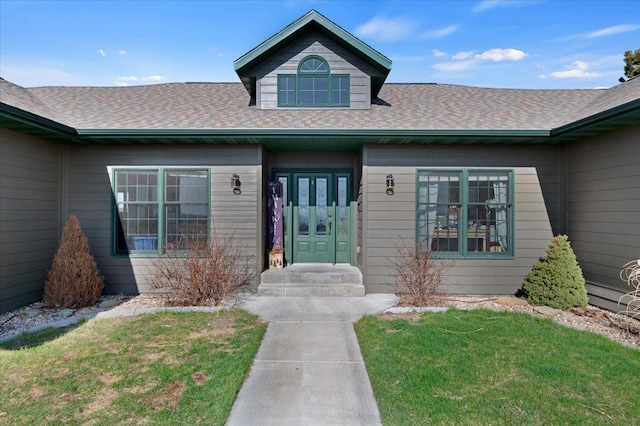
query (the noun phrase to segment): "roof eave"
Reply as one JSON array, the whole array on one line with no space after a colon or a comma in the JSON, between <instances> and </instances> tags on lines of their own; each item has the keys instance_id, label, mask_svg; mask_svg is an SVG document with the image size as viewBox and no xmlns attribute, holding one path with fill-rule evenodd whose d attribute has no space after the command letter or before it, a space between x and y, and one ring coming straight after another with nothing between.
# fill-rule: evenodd
<instances>
[{"instance_id":1,"label":"roof eave","mask_svg":"<svg viewBox=\"0 0 640 426\"><path fill-rule=\"evenodd\" d=\"M347 137L351 136L370 137L387 137L391 136L412 137L432 136L453 137L493 137L498 138L521 137L548 137L550 134L548 130L527 129L436 129L299 129L291 128L237 129L228 128L224 129L77 129L78 135L82 137L100 136L123 137L134 137L138 136L149 137L181 137L200 136L213 137L218 136L222 137L289 136L293 137L316 136L324 137L329 136Z\"/></svg>"},{"instance_id":2,"label":"roof eave","mask_svg":"<svg viewBox=\"0 0 640 426\"><path fill-rule=\"evenodd\" d=\"M603 132L598 127L603 127L605 123L610 123L606 130L611 130L616 127L622 128L628 126L628 121L623 119L627 116L640 114L640 99L636 99L612 108L553 129L551 130L550 134L553 138L564 139L570 139L572 135L580 133L581 137L584 137L584 133L590 130L595 135ZM614 123L617 121L621 122L619 126Z\"/></svg>"},{"instance_id":3,"label":"roof eave","mask_svg":"<svg viewBox=\"0 0 640 426\"><path fill-rule=\"evenodd\" d=\"M50 134L56 138L69 138L77 135L76 129L58 122L18 108L4 103L0 103L0 124L9 128L15 127L11 123L19 123L21 127L25 126L34 130L33 134L43 135L44 134Z\"/></svg>"}]
</instances>

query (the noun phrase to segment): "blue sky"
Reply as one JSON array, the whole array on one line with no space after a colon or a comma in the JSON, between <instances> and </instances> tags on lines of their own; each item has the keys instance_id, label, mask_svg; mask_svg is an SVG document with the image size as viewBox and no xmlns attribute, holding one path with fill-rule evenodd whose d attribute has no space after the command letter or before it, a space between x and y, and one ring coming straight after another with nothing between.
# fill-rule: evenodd
<instances>
[{"instance_id":1,"label":"blue sky","mask_svg":"<svg viewBox=\"0 0 640 426\"><path fill-rule=\"evenodd\" d=\"M313 8L394 61L387 82L432 82L491 87L526 88L589 88L614 86L623 74L623 52L640 48L640 4L636 1L499 1L211 1L34 1L0 0L0 76L21 86L70 85L112 86L194 81L237 82L233 61Z\"/></svg>"}]
</instances>

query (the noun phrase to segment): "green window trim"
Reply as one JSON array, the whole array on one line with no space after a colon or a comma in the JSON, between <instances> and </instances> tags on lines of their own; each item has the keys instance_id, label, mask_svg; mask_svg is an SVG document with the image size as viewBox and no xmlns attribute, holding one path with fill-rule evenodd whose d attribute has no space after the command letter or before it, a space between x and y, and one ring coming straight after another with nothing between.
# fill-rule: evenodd
<instances>
[{"instance_id":1,"label":"green window trim","mask_svg":"<svg viewBox=\"0 0 640 426\"><path fill-rule=\"evenodd\" d=\"M427 246L435 257L444 258L479 259L509 259L514 257L514 240L515 217L514 196L515 190L514 173L512 169L472 168L422 168L416 170L416 201L415 234L417 243Z\"/></svg>"},{"instance_id":2,"label":"green window trim","mask_svg":"<svg viewBox=\"0 0 640 426\"><path fill-rule=\"evenodd\" d=\"M299 62L297 74L277 74L277 97L278 107L350 107L350 74L331 74L328 63L321 56L311 55Z\"/></svg>"},{"instance_id":3,"label":"green window trim","mask_svg":"<svg viewBox=\"0 0 640 426\"><path fill-rule=\"evenodd\" d=\"M203 167L109 167L112 186L112 254L117 255L149 257L159 256L168 249L180 250L184 248L192 241L203 239L210 240L210 169Z\"/></svg>"}]
</instances>

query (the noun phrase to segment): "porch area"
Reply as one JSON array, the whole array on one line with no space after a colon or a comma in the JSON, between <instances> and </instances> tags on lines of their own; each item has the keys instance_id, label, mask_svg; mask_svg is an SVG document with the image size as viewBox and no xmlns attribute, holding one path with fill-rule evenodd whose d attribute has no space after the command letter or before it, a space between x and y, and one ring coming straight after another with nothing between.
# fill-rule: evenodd
<instances>
[{"instance_id":1,"label":"porch area","mask_svg":"<svg viewBox=\"0 0 640 426\"><path fill-rule=\"evenodd\" d=\"M314 297L360 297L365 296L365 290L362 273L358 268L348 264L308 263L297 263L281 269L268 269L261 274L258 295L269 296Z\"/></svg>"}]
</instances>

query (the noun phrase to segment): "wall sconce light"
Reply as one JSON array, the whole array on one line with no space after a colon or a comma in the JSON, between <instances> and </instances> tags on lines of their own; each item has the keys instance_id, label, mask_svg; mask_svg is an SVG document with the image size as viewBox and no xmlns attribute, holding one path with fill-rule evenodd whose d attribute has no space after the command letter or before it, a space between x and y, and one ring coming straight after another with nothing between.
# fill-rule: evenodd
<instances>
[{"instance_id":1,"label":"wall sconce light","mask_svg":"<svg viewBox=\"0 0 640 426\"><path fill-rule=\"evenodd\" d=\"M240 180L239 175L234 173L232 176L231 181L231 187L233 191L233 193L237 195L241 194L241 188L240 190L241 185L241 181Z\"/></svg>"},{"instance_id":2,"label":"wall sconce light","mask_svg":"<svg viewBox=\"0 0 640 426\"><path fill-rule=\"evenodd\" d=\"M386 193L389 195L393 195L394 193L394 179L392 174L388 174L386 178Z\"/></svg>"}]
</instances>

